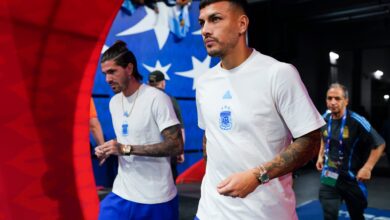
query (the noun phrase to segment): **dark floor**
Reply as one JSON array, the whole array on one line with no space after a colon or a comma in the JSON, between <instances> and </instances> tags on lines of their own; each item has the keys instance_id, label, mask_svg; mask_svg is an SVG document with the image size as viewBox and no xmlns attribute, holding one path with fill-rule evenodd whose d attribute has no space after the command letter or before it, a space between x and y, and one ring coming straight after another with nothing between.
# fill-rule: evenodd
<instances>
[{"instance_id":1,"label":"dark floor","mask_svg":"<svg viewBox=\"0 0 390 220\"><path fill-rule=\"evenodd\" d=\"M368 206L374 208L390 210L390 168L387 162L387 158L382 157L374 170L372 179L367 183L368 191ZM318 199L318 192L320 181L320 173L316 171L313 163L312 163L297 171L294 176L294 189L296 196L297 206L309 201ZM180 204L180 220L193 220L196 213L200 192L200 183L195 183L193 184L188 184L178 185Z\"/></svg>"},{"instance_id":2,"label":"dark floor","mask_svg":"<svg viewBox=\"0 0 390 220\"><path fill-rule=\"evenodd\" d=\"M390 167L386 157L382 157L373 171L372 178L367 184L368 190L368 206L372 208L385 209L390 210ZM320 181L319 182L320 173L315 170L314 163L309 163L309 164L297 171L294 176L294 190L296 195L297 207L309 201L318 199L318 192ZM180 220L193 220L196 213L198 203L200 195L200 183L193 183L189 184L182 184L178 185L179 199ZM110 191L106 190L107 191L100 191L99 194L100 200Z\"/></svg>"}]
</instances>

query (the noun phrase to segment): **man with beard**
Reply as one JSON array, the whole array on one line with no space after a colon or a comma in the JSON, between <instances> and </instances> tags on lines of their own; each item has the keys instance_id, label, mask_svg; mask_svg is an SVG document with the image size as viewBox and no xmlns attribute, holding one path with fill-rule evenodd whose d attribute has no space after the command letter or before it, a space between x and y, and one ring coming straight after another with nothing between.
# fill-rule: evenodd
<instances>
[{"instance_id":1,"label":"man with beard","mask_svg":"<svg viewBox=\"0 0 390 220\"><path fill-rule=\"evenodd\" d=\"M170 158L181 154L183 150L183 142L180 131L181 127L175 115L170 98L163 92L157 89L141 83L142 77L138 72L136 59L132 52L128 50L124 42L118 41L103 54L101 61L101 67L107 82L117 94L112 97L109 106L115 132L117 139L109 141L95 148L95 153L102 163L110 155L118 156L118 173L115 179L112 192L101 201L99 219L121 219L170 220L178 219L178 205L177 190L174 184L170 167Z\"/></svg>"},{"instance_id":2,"label":"man with beard","mask_svg":"<svg viewBox=\"0 0 390 220\"><path fill-rule=\"evenodd\" d=\"M352 220L364 220L364 209L367 208L367 188L363 182L370 180L371 176L371 172L381 155L385 147L385 143L383 139L370 124L365 118L352 111L347 109L348 101L348 92L345 86L335 83L330 86L327 92L326 103L329 111L324 115L327 125L322 128L323 137L321 143L321 147L316 165L318 170L322 171L321 178L321 184L319 192L319 197L324 213L324 219L329 220L338 219L339 208L342 200L344 200Z\"/></svg>"},{"instance_id":3,"label":"man with beard","mask_svg":"<svg viewBox=\"0 0 390 220\"><path fill-rule=\"evenodd\" d=\"M196 80L196 97L199 127L205 131L203 141L204 153L207 158L206 172L202 182L201 195L196 218L201 220L252 219L297 219L291 172L297 169L317 155L320 144L320 129L325 123L313 104L296 70L292 65L280 62L247 46L246 37L249 21L246 11L246 2L242 0L201 0L199 20L206 49L209 55L220 58L221 62Z\"/></svg>"}]
</instances>

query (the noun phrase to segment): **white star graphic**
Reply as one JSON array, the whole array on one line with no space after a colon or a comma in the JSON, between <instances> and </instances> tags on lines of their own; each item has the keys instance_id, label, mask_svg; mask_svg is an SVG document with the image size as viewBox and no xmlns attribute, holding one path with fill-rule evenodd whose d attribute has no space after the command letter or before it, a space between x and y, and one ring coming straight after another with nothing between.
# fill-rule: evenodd
<instances>
[{"instance_id":1,"label":"white star graphic","mask_svg":"<svg viewBox=\"0 0 390 220\"><path fill-rule=\"evenodd\" d=\"M162 66L159 60L157 60L156 65L153 67L149 66L145 64L141 64L150 72L157 70L161 71L164 74L165 80L170 80L170 78L168 74L167 73L171 65L172 64L165 65L167 66Z\"/></svg>"},{"instance_id":2,"label":"white star graphic","mask_svg":"<svg viewBox=\"0 0 390 220\"><path fill-rule=\"evenodd\" d=\"M160 51L162 49L166 42L169 36L169 25L168 21L169 17L169 8L165 3L161 2L157 2L158 10L159 8L159 12L157 15L153 10L148 7L143 7L146 12L146 16L139 22L133 26L115 35L118 36L124 36L136 34L141 33L152 30L155 32Z\"/></svg>"},{"instance_id":3,"label":"white star graphic","mask_svg":"<svg viewBox=\"0 0 390 220\"><path fill-rule=\"evenodd\" d=\"M192 35L201 35L201 29L198 30L193 32L192 31Z\"/></svg>"},{"instance_id":4,"label":"white star graphic","mask_svg":"<svg viewBox=\"0 0 390 220\"><path fill-rule=\"evenodd\" d=\"M197 78L208 70L210 69L211 57L209 56L206 57L203 62L202 62L195 57L193 55L192 58L193 69L188 71L182 72L177 72L174 74L179 75L184 77L193 78L193 88L191 89L195 90L195 82Z\"/></svg>"},{"instance_id":5,"label":"white star graphic","mask_svg":"<svg viewBox=\"0 0 390 220\"><path fill-rule=\"evenodd\" d=\"M110 48L105 44L104 43L101 53L102 54L108 49Z\"/></svg>"}]
</instances>

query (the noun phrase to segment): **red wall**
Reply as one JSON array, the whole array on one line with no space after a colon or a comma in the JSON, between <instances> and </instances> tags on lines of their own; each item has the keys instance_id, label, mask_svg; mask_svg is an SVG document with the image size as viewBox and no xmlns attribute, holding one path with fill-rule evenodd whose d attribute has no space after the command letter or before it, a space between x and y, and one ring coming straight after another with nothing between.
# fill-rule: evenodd
<instances>
[{"instance_id":1,"label":"red wall","mask_svg":"<svg viewBox=\"0 0 390 220\"><path fill-rule=\"evenodd\" d=\"M5 219L97 219L98 201L92 170L89 146L88 124L89 102L94 75L102 46L109 27L122 2L118 0L68 0L64 1L54 0L36 0L32 1L12 0L0 0L0 161L0 220Z\"/></svg>"}]
</instances>

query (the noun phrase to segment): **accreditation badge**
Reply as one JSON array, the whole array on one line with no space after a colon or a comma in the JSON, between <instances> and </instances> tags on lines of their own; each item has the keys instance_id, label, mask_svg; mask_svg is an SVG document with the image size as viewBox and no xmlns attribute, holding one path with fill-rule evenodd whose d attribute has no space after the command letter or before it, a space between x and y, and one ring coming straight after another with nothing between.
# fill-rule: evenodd
<instances>
[{"instance_id":1,"label":"accreditation badge","mask_svg":"<svg viewBox=\"0 0 390 220\"><path fill-rule=\"evenodd\" d=\"M329 186L334 187L336 184L339 174L336 170L331 168L332 167L324 167L321 174L321 183Z\"/></svg>"}]
</instances>

